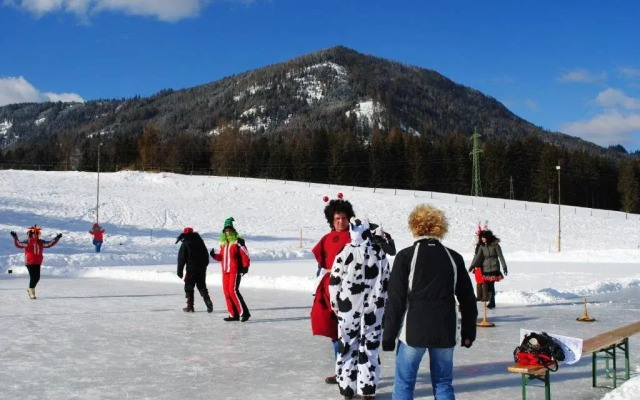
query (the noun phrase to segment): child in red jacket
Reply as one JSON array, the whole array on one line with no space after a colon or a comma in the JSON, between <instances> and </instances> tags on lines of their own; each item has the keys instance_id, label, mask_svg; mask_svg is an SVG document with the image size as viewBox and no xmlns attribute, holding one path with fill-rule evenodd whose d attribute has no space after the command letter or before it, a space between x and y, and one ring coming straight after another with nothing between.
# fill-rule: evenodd
<instances>
[{"instance_id":1,"label":"child in red jacket","mask_svg":"<svg viewBox=\"0 0 640 400\"><path fill-rule=\"evenodd\" d=\"M101 250L101 248L103 241L103 235L105 232L104 228L102 228L97 222L95 223L94 223L92 228L89 232L93 237L93 245L95 246L95 250L98 254Z\"/></svg>"},{"instance_id":2,"label":"child in red jacket","mask_svg":"<svg viewBox=\"0 0 640 400\"><path fill-rule=\"evenodd\" d=\"M35 288L40 279L40 272L43 259L43 249L53 247L63 235L59 233L52 241L47 241L40 239L41 231L40 227L36 226L31 226L27 231L28 239L20 242L15 231L10 232L14 239L14 244L16 247L25 249L25 262L29 273L30 279L29 288L27 289L30 299L36 299Z\"/></svg>"}]
</instances>

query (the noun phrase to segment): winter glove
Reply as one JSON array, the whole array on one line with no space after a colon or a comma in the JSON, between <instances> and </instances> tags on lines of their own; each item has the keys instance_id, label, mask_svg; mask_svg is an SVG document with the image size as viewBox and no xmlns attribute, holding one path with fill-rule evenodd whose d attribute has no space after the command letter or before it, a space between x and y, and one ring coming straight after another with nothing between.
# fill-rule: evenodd
<instances>
[{"instance_id":1,"label":"winter glove","mask_svg":"<svg viewBox=\"0 0 640 400\"><path fill-rule=\"evenodd\" d=\"M17 235L15 231L11 231L10 234L12 237L17 239Z\"/></svg>"},{"instance_id":2,"label":"winter glove","mask_svg":"<svg viewBox=\"0 0 640 400\"><path fill-rule=\"evenodd\" d=\"M215 255L215 250L214 248L210 251L209 255L210 253L211 257L214 257Z\"/></svg>"},{"instance_id":3,"label":"winter glove","mask_svg":"<svg viewBox=\"0 0 640 400\"><path fill-rule=\"evenodd\" d=\"M508 271L507 268L504 268L503 271L504 271L504 275L507 276L508 275Z\"/></svg>"},{"instance_id":4,"label":"winter glove","mask_svg":"<svg viewBox=\"0 0 640 400\"><path fill-rule=\"evenodd\" d=\"M470 348L472 345L473 341L469 339L462 339L461 346L468 348Z\"/></svg>"},{"instance_id":5,"label":"winter glove","mask_svg":"<svg viewBox=\"0 0 640 400\"><path fill-rule=\"evenodd\" d=\"M473 273L475 268L476 267L472 266L467 270L471 273Z\"/></svg>"},{"instance_id":6,"label":"winter glove","mask_svg":"<svg viewBox=\"0 0 640 400\"><path fill-rule=\"evenodd\" d=\"M249 269L248 267L244 267L240 268L240 273L243 277L247 272L248 274Z\"/></svg>"},{"instance_id":7,"label":"winter glove","mask_svg":"<svg viewBox=\"0 0 640 400\"><path fill-rule=\"evenodd\" d=\"M177 274L178 277L182 279L183 277L183 273L182 271L178 271Z\"/></svg>"},{"instance_id":8,"label":"winter glove","mask_svg":"<svg viewBox=\"0 0 640 400\"><path fill-rule=\"evenodd\" d=\"M55 237L56 240L59 240L63 235L60 233L58 233Z\"/></svg>"},{"instance_id":9,"label":"winter glove","mask_svg":"<svg viewBox=\"0 0 640 400\"><path fill-rule=\"evenodd\" d=\"M395 349L395 340L389 341L384 341L383 339L382 343L382 347L383 351L394 351Z\"/></svg>"}]
</instances>

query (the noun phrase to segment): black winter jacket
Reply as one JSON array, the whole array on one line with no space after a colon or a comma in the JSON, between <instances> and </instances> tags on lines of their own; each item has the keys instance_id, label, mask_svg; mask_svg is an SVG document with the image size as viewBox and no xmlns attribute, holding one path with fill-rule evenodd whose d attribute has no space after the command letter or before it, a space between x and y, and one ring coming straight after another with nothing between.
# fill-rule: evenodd
<instances>
[{"instance_id":1,"label":"black winter jacket","mask_svg":"<svg viewBox=\"0 0 640 400\"><path fill-rule=\"evenodd\" d=\"M186 272L191 274L206 273L206 270L209 263L209 256L207 248L202 238L197 232L187 234L183 235L182 243L180 249L179 248L177 271L180 276L186 263Z\"/></svg>"},{"instance_id":2,"label":"black winter jacket","mask_svg":"<svg viewBox=\"0 0 640 400\"><path fill-rule=\"evenodd\" d=\"M384 315L383 346L389 347L398 339L413 347L451 348L456 345L456 297L460 305L461 316L461 339L475 341L477 310L475 294L462 257L456 252L448 248L451 259L438 239L426 238L415 242L413 246L401 250L395 258L391 274L388 291L388 299ZM416 249L418 249L411 287L409 290L411 265ZM454 299L454 273L451 257L455 263L457 274ZM401 337L404 328L406 337Z\"/></svg>"}]
</instances>

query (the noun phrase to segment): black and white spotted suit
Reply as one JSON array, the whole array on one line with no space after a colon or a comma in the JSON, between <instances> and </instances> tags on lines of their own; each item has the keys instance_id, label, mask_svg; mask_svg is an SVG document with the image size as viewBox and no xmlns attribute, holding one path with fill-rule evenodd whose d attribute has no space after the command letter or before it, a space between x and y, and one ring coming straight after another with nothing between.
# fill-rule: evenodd
<instances>
[{"instance_id":1,"label":"black and white spotted suit","mask_svg":"<svg viewBox=\"0 0 640 400\"><path fill-rule=\"evenodd\" d=\"M382 320L387 294L387 289L390 273L389 263L383 250L370 240L371 236L368 223L353 219L350 225L351 240L336 257L332 268L329 288L332 308L338 317L338 332L339 348L336 363L336 374L341 394L346 397L352 397L356 395L374 395L380 376L380 369L378 353L382 338Z\"/></svg>"}]
</instances>

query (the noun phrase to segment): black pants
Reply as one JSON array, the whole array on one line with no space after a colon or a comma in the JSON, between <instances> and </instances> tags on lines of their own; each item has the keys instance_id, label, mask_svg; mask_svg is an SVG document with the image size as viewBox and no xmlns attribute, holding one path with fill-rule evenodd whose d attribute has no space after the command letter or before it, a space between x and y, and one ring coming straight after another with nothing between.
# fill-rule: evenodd
<instances>
[{"instance_id":1,"label":"black pants","mask_svg":"<svg viewBox=\"0 0 640 400\"><path fill-rule=\"evenodd\" d=\"M203 298L209 298L208 291L206 284L206 270L205 272L195 273L187 272L185 278L185 283L184 287L185 293L190 294L188 293L194 294L194 287L197 287L198 291L199 291Z\"/></svg>"},{"instance_id":2,"label":"black pants","mask_svg":"<svg viewBox=\"0 0 640 400\"><path fill-rule=\"evenodd\" d=\"M27 268L30 276L29 288L35 288L40 279L40 275L41 265L37 264L34 264L30 265L26 265Z\"/></svg>"},{"instance_id":3,"label":"black pants","mask_svg":"<svg viewBox=\"0 0 640 400\"><path fill-rule=\"evenodd\" d=\"M495 282L488 282L484 283L488 286L488 302L487 307L492 308L496 307L495 306Z\"/></svg>"}]
</instances>

